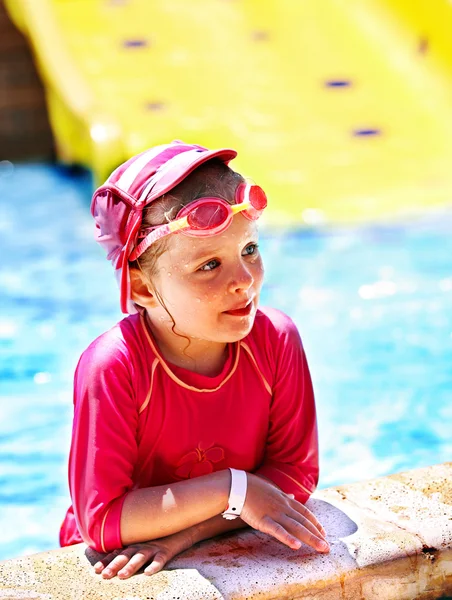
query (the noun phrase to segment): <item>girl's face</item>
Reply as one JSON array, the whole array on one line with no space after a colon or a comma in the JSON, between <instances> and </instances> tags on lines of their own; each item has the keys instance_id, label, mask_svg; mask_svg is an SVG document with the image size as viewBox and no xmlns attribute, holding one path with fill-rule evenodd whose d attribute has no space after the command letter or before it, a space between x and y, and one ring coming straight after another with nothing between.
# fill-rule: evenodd
<instances>
[{"instance_id":1,"label":"girl's face","mask_svg":"<svg viewBox=\"0 0 452 600\"><path fill-rule=\"evenodd\" d=\"M258 236L257 224L239 214L234 217L229 228L221 234L210 237L201 238L189 237L182 234L173 234L168 239L168 250L161 255L157 262L157 274L153 277L153 281L167 308L175 320L177 332L193 339L224 343L234 342L246 336L250 331L254 321L264 274L262 260L257 246ZM173 324L165 311L160 305L150 310L152 322L166 323L169 327Z\"/></svg>"}]
</instances>

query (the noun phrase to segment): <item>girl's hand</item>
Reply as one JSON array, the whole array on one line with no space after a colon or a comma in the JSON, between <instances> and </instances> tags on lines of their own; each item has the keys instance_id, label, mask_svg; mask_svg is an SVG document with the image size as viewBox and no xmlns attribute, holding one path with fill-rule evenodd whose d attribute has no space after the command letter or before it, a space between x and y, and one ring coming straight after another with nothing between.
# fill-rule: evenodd
<instances>
[{"instance_id":1,"label":"girl's hand","mask_svg":"<svg viewBox=\"0 0 452 600\"><path fill-rule=\"evenodd\" d=\"M245 504L241 512L241 519L255 529L272 536L292 549L299 549L302 542L323 553L329 552L329 546L326 540L326 533L316 518L305 506L263 479L251 473L247 473L248 486Z\"/></svg>"},{"instance_id":2,"label":"girl's hand","mask_svg":"<svg viewBox=\"0 0 452 600\"><path fill-rule=\"evenodd\" d=\"M134 544L128 546L114 551L110 553L94 565L94 569L97 574L102 574L103 578L110 579L116 575L121 579L126 579L134 574L149 561L150 563L144 570L145 575L151 575L159 571L176 555L191 547L194 542L188 529L172 535L152 541Z\"/></svg>"}]
</instances>

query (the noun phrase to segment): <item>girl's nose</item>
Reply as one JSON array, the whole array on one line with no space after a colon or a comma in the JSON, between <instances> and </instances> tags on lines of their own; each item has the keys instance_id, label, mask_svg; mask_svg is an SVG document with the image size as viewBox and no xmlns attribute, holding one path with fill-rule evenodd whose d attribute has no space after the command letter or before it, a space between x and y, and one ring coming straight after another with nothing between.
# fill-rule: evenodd
<instances>
[{"instance_id":1,"label":"girl's nose","mask_svg":"<svg viewBox=\"0 0 452 600\"><path fill-rule=\"evenodd\" d=\"M229 291L233 293L248 290L252 285L254 280L252 275L250 271L242 264L235 270L232 278L229 284Z\"/></svg>"}]
</instances>

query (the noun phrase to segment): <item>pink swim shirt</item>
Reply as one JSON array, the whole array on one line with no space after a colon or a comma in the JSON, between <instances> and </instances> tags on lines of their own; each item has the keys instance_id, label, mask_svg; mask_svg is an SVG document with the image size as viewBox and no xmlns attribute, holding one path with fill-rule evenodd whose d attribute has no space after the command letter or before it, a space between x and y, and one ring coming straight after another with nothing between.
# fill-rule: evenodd
<instances>
[{"instance_id":1,"label":"pink swim shirt","mask_svg":"<svg viewBox=\"0 0 452 600\"><path fill-rule=\"evenodd\" d=\"M127 494L134 489L173 483L231 467L264 476L301 502L305 502L314 490L318 480L318 448L315 404L310 374L298 330L290 317L275 309L261 308L257 312L252 330L245 338L228 346L228 356L221 373L212 378L168 363L163 357L142 314L128 316L94 341L82 355L76 369L74 387L74 417L69 466L69 484L72 502L60 530L60 544L64 546L82 542L103 553L122 547L120 528L121 510Z\"/></svg>"}]
</instances>

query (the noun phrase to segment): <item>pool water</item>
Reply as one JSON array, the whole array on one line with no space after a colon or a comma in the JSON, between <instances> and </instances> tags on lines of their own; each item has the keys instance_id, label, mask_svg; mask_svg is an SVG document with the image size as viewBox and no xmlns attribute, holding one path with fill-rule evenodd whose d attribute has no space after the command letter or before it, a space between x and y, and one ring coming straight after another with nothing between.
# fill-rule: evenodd
<instances>
[{"instance_id":1,"label":"pool water","mask_svg":"<svg viewBox=\"0 0 452 600\"><path fill-rule=\"evenodd\" d=\"M321 449L321 487L356 481L452 460L452 215L446 211L427 215L409 224L272 233L266 229L260 243L266 267L266 282L260 302L281 308L296 320L303 339L316 391ZM92 340L122 317L118 307L118 293L110 264L93 239L93 225L89 210L91 183L88 173L72 173L44 164L13 165L0 162L0 529L2 533L0 560L57 547L59 526L69 502L66 472L72 416L72 376L79 355Z\"/></svg>"}]
</instances>

